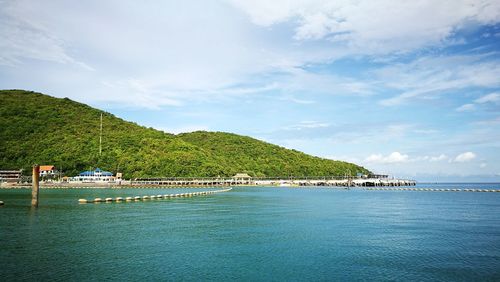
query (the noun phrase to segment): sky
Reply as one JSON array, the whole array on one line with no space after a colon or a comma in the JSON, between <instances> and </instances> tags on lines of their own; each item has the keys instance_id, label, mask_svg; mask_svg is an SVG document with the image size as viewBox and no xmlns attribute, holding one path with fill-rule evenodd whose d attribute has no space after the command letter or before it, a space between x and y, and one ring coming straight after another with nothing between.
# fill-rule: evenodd
<instances>
[{"instance_id":1,"label":"sky","mask_svg":"<svg viewBox=\"0 0 500 282\"><path fill-rule=\"evenodd\" d=\"M326 158L357 163L375 172L424 181L500 181L500 0L344 1L286 1L282 0L174 1L10 1L0 0L0 89L27 89L58 97L66 97L110 112L126 120L172 133L200 130L233 132Z\"/></svg>"}]
</instances>

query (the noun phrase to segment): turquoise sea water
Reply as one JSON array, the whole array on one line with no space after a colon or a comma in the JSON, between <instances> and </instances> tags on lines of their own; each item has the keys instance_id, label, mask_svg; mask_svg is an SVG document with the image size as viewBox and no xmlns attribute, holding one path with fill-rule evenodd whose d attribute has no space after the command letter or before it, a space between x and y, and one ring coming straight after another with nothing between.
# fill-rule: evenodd
<instances>
[{"instance_id":1,"label":"turquoise sea water","mask_svg":"<svg viewBox=\"0 0 500 282\"><path fill-rule=\"evenodd\" d=\"M0 208L0 276L3 281L22 280L180 280L308 281L329 280L411 280L425 281L500 280L500 193L384 191L344 190L329 188L250 188L236 187L231 191L210 196L126 203L77 204L78 198L85 198L167 194L203 190L200 189L42 189L39 209L30 210L30 189L0 190L0 199L7 204ZM421 184L419 187L500 189L500 184Z\"/></svg>"}]
</instances>

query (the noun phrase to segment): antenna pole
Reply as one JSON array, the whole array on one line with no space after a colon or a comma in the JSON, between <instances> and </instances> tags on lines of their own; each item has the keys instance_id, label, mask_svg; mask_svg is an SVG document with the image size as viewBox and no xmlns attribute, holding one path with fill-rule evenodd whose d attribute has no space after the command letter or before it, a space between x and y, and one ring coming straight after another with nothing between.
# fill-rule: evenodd
<instances>
[{"instance_id":1,"label":"antenna pole","mask_svg":"<svg viewBox=\"0 0 500 282\"><path fill-rule=\"evenodd\" d=\"M102 152L102 130L103 126L102 121L103 123L103 117L101 112L100 119L100 128L99 145L99 156L101 156Z\"/></svg>"}]
</instances>

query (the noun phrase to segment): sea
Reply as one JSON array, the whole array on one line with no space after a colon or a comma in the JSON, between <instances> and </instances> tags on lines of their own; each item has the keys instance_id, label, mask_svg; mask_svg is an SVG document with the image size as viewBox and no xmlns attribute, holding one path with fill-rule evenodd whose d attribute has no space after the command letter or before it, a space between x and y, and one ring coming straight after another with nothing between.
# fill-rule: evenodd
<instances>
[{"instance_id":1,"label":"sea","mask_svg":"<svg viewBox=\"0 0 500 282\"><path fill-rule=\"evenodd\" d=\"M0 189L0 200L6 203L0 207L0 280L8 281L235 281L500 281L500 192L371 191L358 188L349 189L306 187L234 187L232 191L205 196L117 203L78 204L78 199L137 196L217 190L217 188L107 189L40 189L40 206L36 209L30 208L31 191L27 189ZM500 189L500 184L443 183L439 184L418 184L416 188L463 189Z\"/></svg>"}]
</instances>

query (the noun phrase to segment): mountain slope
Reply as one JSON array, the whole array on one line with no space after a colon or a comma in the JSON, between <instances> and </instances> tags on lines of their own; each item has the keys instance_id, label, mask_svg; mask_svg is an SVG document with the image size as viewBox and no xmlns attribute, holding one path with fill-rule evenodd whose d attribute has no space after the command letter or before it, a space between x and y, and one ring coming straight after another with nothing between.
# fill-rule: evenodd
<instances>
[{"instance_id":1,"label":"mountain slope","mask_svg":"<svg viewBox=\"0 0 500 282\"><path fill-rule=\"evenodd\" d=\"M107 170L123 172L125 177L219 176L231 176L238 172L245 171L252 175L273 177L292 175L298 176L309 175L335 175L347 173L369 172L364 168L348 163L328 160L310 156L294 150L290 150L251 138L228 133L210 132L198 132L173 135L125 121L111 114L68 99L55 98L38 93L19 90L1 90L0 98L0 168L22 168L28 171L33 163L56 165L68 175L73 175L82 170L97 167ZM99 156L99 117L103 113L103 131L102 154Z\"/></svg>"},{"instance_id":2,"label":"mountain slope","mask_svg":"<svg viewBox=\"0 0 500 282\"><path fill-rule=\"evenodd\" d=\"M209 132L199 131L197 132L179 134L179 138L187 142L198 146L211 153L212 155L226 159L229 167L234 168L233 172L240 171L245 171L257 176L311 176L342 175L348 172L354 175L357 171L366 173L367 171L354 164L345 162L328 160L308 155L299 151L286 149L276 145L271 144L248 137L230 133L218 132Z\"/></svg>"}]
</instances>

